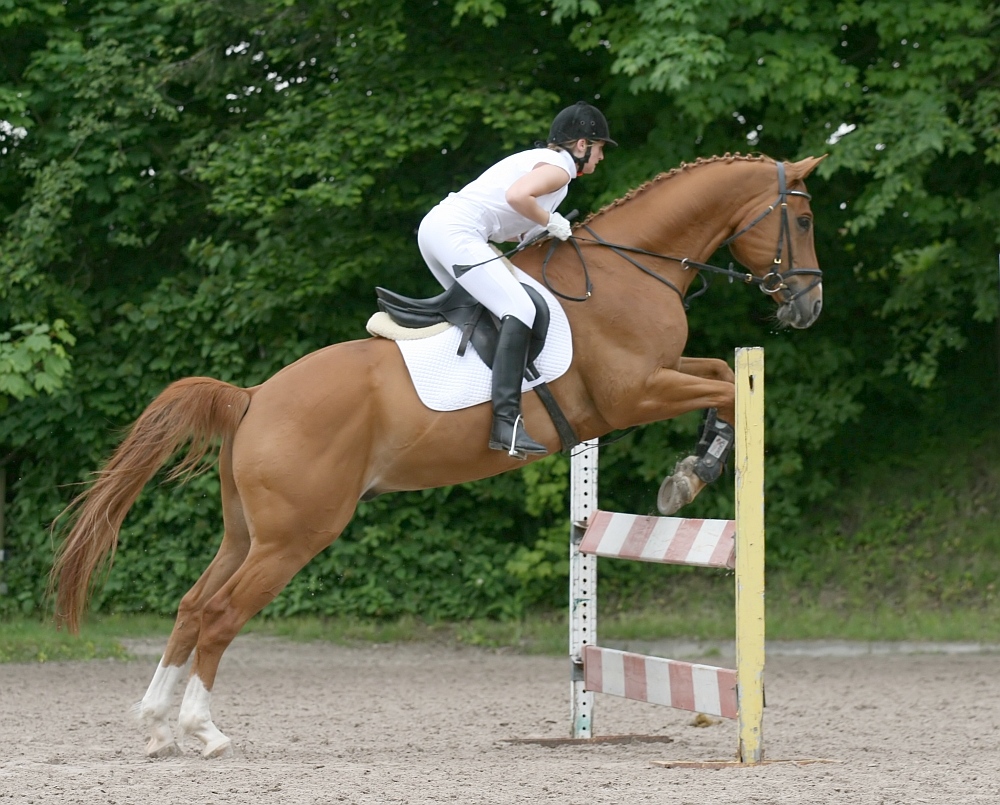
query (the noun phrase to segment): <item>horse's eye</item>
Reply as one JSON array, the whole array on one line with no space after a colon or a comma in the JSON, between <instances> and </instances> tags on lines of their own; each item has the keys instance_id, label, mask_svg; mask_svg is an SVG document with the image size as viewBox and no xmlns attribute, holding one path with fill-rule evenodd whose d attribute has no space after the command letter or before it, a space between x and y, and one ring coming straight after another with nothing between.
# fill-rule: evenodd
<instances>
[{"instance_id":1,"label":"horse's eye","mask_svg":"<svg viewBox=\"0 0 1000 805\"><path fill-rule=\"evenodd\" d=\"M805 232L809 230L811 226L812 222L810 218L806 216L801 216L797 218L797 223L800 229Z\"/></svg>"}]
</instances>

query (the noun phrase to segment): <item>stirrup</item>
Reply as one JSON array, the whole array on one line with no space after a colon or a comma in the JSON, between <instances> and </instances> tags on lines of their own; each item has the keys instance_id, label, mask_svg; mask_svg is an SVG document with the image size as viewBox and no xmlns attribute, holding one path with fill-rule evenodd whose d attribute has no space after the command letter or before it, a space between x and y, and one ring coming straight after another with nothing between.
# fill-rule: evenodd
<instances>
[{"instance_id":1,"label":"stirrup","mask_svg":"<svg viewBox=\"0 0 1000 805\"><path fill-rule=\"evenodd\" d=\"M547 455L549 450L534 440L526 431L523 424L523 415L517 414L512 427L509 447L502 437L496 433L498 424L502 427L510 423L501 419L496 419L494 425L489 444L490 449L506 451L509 456L518 460L526 460L529 455ZM522 445L518 445L519 429L522 441Z\"/></svg>"},{"instance_id":2,"label":"stirrup","mask_svg":"<svg viewBox=\"0 0 1000 805\"><path fill-rule=\"evenodd\" d=\"M518 431L519 425L523 433L524 432L523 421L523 416L519 413L512 428L511 441L511 445L507 455L524 460L526 453L516 448Z\"/></svg>"}]
</instances>

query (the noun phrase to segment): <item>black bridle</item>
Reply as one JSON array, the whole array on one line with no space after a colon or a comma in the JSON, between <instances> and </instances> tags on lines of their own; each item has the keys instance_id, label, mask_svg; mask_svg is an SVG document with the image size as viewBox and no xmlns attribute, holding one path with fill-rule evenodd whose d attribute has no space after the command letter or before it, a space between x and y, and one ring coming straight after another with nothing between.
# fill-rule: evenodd
<instances>
[{"instance_id":1,"label":"black bridle","mask_svg":"<svg viewBox=\"0 0 1000 805\"><path fill-rule=\"evenodd\" d=\"M708 279L701 275L703 287L688 297L671 281L645 266L629 255L638 254L678 262L685 271L692 268L729 277L731 281L739 279L745 283L758 285L763 292L770 295L791 290L785 281L792 276L811 276L816 278L807 287L791 295L784 303L788 305L823 281L820 268L795 268L792 251L792 242L787 203L789 195L811 199L811 195L803 191L787 189L784 162L776 162L779 194L777 200L745 226L724 240L719 246L728 246L755 227L776 209L780 210L781 219L778 240L772 270L762 277L735 270L732 263L726 268L619 244L613 244L603 239L586 224L581 226L592 237L584 238L573 235L570 240L578 255L584 272L586 294L579 297L564 294L553 288L547 276L548 264L558 242L553 241L542 267L542 278L545 285L552 293L564 300L576 302L586 301L592 294L593 287L579 243L594 243L608 248L634 266L669 287L678 294L687 309L691 300L705 293L708 288ZM789 269L782 272L784 256L786 249Z\"/></svg>"}]
</instances>

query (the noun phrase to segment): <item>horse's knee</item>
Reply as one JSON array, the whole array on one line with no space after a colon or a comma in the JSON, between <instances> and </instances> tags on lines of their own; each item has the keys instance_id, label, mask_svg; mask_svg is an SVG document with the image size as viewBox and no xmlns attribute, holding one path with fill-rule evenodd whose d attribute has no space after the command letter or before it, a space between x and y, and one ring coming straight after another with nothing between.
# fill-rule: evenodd
<instances>
[{"instance_id":1,"label":"horse's knee","mask_svg":"<svg viewBox=\"0 0 1000 805\"><path fill-rule=\"evenodd\" d=\"M725 360L714 358L696 358L682 357L678 365L679 371L698 377L730 383L735 383L735 373Z\"/></svg>"},{"instance_id":2,"label":"horse's knee","mask_svg":"<svg viewBox=\"0 0 1000 805\"><path fill-rule=\"evenodd\" d=\"M726 361L719 359L711 358L711 369L714 376L718 380L730 383L735 383L735 374L733 370Z\"/></svg>"},{"instance_id":3,"label":"horse's knee","mask_svg":"<svg viewBox=\"0 0 1000 805\"><path fill-rule=\"evenodd\" d=\"M187 593L181 600L179 604L175 621L175 630L183 630L193 628L197 629L198 622L200 621L202 608L200 598L200 596L193 590Z\"/></svg>"}]
</instances>

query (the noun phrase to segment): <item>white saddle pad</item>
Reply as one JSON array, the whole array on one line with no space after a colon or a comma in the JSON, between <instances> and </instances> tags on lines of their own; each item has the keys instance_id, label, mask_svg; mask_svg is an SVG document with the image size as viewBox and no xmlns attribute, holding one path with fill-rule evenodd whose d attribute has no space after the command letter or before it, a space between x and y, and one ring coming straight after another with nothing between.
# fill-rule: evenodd
<instances>
[{"instance_id":1,"label":"white saddle pad","mask_svg":"<svg viewBox=\"0 0 1000 805\"><path fill-rule=\"evenodd\" d=\"M450 326L441 333L418 340L396 340L421 401L431 410L452 411L483 403L491 398L492 373L470 344L463 357L457 354L462 335L458 327ZM531 285L543 296L550 310L550 322L545 345L535 364L541 376L539 380L532 382L524 381L522 390L527 390L541 382L551 382L566 372L572 360L572 339L568 320L561 306L553 294L532 278L518 269L514 271L519 281Z\"/></svg>"}]
</instances>

